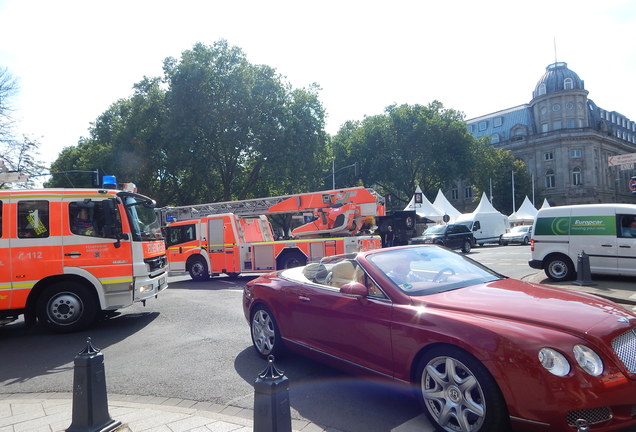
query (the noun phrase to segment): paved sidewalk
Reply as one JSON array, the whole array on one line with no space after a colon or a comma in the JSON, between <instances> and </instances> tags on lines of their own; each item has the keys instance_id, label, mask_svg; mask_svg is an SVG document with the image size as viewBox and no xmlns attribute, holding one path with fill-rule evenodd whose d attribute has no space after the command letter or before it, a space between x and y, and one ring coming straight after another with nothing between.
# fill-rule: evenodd
<instances>
[{"instance_id":1,"label":"paved sidewalk","mask_svg":"<svg viewBox=\"0 0 636 432\"><path fill-rule=\"evenodd\" d=\"M109 416L122 424L116 431L125 432L156 431L161 432L225 432L236 431L245 432L253 430L253 410L188 400L108 394ZM54 432L63 431L72 424L72 393L38 393L36 394L0 394L0 432ZM547 279L542 271L522 278L529 282L540 283L565 289L588 292L625 304L636 306L636 278L617 278L599 277L591 281L592 285L580 285L570 282L556 284ZM292 419L292 430L299 432L338 432L334 429L326 429L305 420Z\"/></svg>"},{"instance_id":2,"label":"paved sidewalk","mask_svg":"<svg viewBox=\"0 0 636 432\"><path fill-rule=\"evenodd\" d=\"M108 395L108 411L111 419L122 423L115 431L124 432L155 431L160 432L247 432L253 430L253 411L251 410L186 400L152 397L117 395ZM39 393L37 394L0 394L0 432L56 432L65 430L72 424L72 393ZM306 421L292 419L292 427L295 432L318 432L328 430Z\"/></svg>"}]
</instances>

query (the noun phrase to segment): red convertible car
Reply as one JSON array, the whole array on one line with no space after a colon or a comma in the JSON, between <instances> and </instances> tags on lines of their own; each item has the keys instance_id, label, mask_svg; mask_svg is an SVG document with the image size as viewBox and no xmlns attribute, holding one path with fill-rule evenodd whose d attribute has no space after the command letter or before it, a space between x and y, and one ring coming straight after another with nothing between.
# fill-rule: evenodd
<instances>
[{"instance_id":1,"label":"red convertible car","mask_svg":"<svg viewBox=\"0 0 636 432\"><path fill-rule=\"evenodd\" d=\"M254 347L260 356L278 355L285 349L295 350L329 362L406 383L416 389L427 417L441 430L454 432L499 431L617 431L636 427L636 315L614 303L600 298L507 278L464 256L438 246L423 245L382 249L344 256L324 258L321 262L265 275L247 283L243 298L244 312L250 327Z\"/></svg>"}]
</instances>

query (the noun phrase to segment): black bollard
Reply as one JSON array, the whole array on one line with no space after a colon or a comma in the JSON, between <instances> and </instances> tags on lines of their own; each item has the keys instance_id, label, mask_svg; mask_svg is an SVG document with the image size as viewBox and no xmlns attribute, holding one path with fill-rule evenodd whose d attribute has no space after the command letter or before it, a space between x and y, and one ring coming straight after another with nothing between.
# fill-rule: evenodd
<instances>
[{"instance_id":1,"label":"black bollard","mask_svg":"<svg viewBox=\"0 0 636 432\"><path fill-rule=\"evenodd\" d=\"M87 338L87 347L74 358L74 372L72 418L72 422L66 432L90 432L97 431L104 432L111 431L120 426L121 422L111 419L108 410L103 354L91 344L91 339Z\"/></svg>"},{"instance_id":2,"label":"black bollard","mask_svg":"<svg viewBox=\"0 0 636 432\"><path fill-rule=\"evenodd\" d=\"M588 286L595 285L591 279L591 272L590 267L589 256L583 251L577 255L577 280L572 283L581 286Z\"/></svg>"},{"instance_id":3,"label":"black bollard","mask_svg":"<svg viewBox=\"0 0 636 432\"><path fill-rule=\"evenodd\" d=\"M258 376L254 385L255 389L254 400L254 425L253 432L292 432L288 384L288 380L283 371L278 370L274 364L274 356L270 355L268 358L268 365Z\"/></svg>"}]
</instances>

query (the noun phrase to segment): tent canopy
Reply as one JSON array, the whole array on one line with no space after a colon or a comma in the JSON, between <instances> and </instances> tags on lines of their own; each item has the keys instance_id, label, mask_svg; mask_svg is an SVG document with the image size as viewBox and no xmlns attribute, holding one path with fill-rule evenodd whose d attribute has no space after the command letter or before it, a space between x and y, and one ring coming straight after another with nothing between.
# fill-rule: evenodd
<instances>
[{"instance_id":1,"label":"tent canopy","mask_svg":"<svg viewBox=\"0 0 636 432\"><path fill-rule=\"evenodd\" d=\"M413 196L408 204L404 209L406 211L410 211L414 210L418 216L426 218L436 222L442 221L443 214L436 208L430 202L422 192L420 187L418 185ZM421 197L421 202L419 202L419 197ZM416 195L418 198L416 201Z\"/></svg>"},{"instance_id":2,"label":"tent canopy","mask_svg":"<svg viewBox=\"0 0 636 432\"><path fill-rule=\"evenodd\" d=\"M517 211L509 216L509 222L517 224L525 224L534 222L534 220L538 211L532 204L527 196L526 196L522 204Z\"/></svg>"},{"instance_id":3,"label":"tent canopy","mask_svg":"<svg viewBox=\"0 0 636 432\"><path fill-rule=\"evenodd\" d=\"M433 206L443 215L449 215L451 222L462 213L455 209L446 198L440 188L434 201Z\"/></svg>"}]
</instances>

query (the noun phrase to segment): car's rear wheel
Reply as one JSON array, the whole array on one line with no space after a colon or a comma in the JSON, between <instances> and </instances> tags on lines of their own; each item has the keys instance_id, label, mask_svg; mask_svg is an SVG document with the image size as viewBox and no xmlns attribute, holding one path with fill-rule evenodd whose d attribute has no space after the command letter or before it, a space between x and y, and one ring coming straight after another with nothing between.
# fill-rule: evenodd
<instances>
[{"instance_id":1,"label":"car's rear wheel","mask_svg":"<svg viewBox=\"0 0 636 432\"><path fill-rule=\"evenodd\" d=\"M483 365L469 354L455 347L439 347L431 350L420 361L417 372L420 401L428 418L441 430L451 432L467 432L506 431L510 429L506 406L500 391L495 381Z\"/></svg>"},{"instance_id":2,"label":"car's rear wheel","mask_svg":"<svg viewBox=\"0 0 636 432\"><path fill-rule=\"evenodd\" d=\"M570 280L574 278L575 272L574 265L567 255L557 254L547 258L544 270L549 279L555 282L560 282Z\"/></svg>"},{"instance_id":3,"label":"car's rear wheel","mask_svg":"<svg viewBox=\"0 0 636 432\"><path fill-rule=\"evenodd\" d=\"M524 237L523 240L522 244L524 245L528 245L529 243L529 239L528 237Z\"/></svg>"},{"instance_id":4,"label":"car's rear wheel","mask_svg":"<svg viewBox=\"0 0 636 432\"><path fill-rule=\"evenodd\" d=\"M275 319L270 311L264 305L259 305L254 309L250 322L251 334L253 345L259 355L263 358L268 358L269 355L279 356L282 352L282 345L280 333Z\"/></svg>"}]
</instances>

